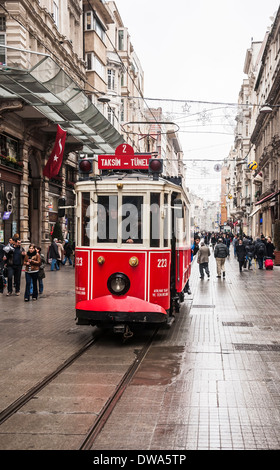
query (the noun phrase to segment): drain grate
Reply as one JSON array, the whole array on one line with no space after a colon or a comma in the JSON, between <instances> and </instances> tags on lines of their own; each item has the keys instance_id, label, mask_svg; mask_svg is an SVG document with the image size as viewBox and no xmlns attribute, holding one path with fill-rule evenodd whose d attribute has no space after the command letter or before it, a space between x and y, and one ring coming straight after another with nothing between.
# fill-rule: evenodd
<instances>
[{"instance_id":1,"label":"drain grate","mask_svg":"<svg viewBox=\"0 0 280 470\"><path fill-rule=\"evenodd\" d=\"M215 305L192 305L192 308L215 308Z\"/></svg>"},{"instance_id":2,"label":"drain grate","mask_svg":"<svg viewBox=\"0 0 280 470\"><path fill-rule=\"evenodd\" d=\"M234 344L235 349L239 350L250 351L280 351L280 344L273 345L269 344L247 344L242 343L238 344Z\"/></svg>"},{"instance_id":3,"label":"drain grate","mask_svg":"<svg viewBox=\"0 0 280 470\"><path fill-rule=\"evenodd\" d=\"M229 326L246 327L252 327L254 326L252 322L222 322L222 325L225 326Z\"/></svg>"}]
</instances>

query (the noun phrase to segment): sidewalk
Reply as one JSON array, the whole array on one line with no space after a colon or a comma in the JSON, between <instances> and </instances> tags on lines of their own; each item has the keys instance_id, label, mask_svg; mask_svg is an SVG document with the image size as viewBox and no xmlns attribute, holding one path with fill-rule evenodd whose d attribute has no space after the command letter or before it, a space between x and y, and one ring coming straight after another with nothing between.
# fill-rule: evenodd
<instances>
[{"instance_id":1,"label":"sidewalk","mask_svg":"<svg viewBox=\"0 0 280 470\"><path fill-rule=\"evenodd\" d=\"M0 351L1 355L0 370L1 375L0 392L0 409L3 409L28 390L33 385L55 369L79 347L87 342L90 332L77 327L75 321L74 269L70 266L64 266L58 271L50 272L50 266L47 264L43 295L39 296L36 302L24 302L25 276L23 271L21 281L21 292L19 297L14 293L10 296L6 296L6 288L0 299Z\"/></svg>"}]
</instances>

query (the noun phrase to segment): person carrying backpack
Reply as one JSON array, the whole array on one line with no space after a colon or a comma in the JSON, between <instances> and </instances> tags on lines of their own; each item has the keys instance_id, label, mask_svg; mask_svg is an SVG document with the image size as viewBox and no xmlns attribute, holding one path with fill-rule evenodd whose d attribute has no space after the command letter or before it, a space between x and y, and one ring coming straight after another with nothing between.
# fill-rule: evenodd
<instances>
[{"instance_id":1,"label":"person carrying backpack","mask_svg":"<svg viewBox=\"0 0 280 470\"><path fill-rule=\"evenodd\" d=\"M255 245L255 256L257 260L259 269L263 269L263 266L264 258L266 255L266 247L264 243L265 242L262 242L260 238L257 238Z\"/></svg>"}]
</instances>

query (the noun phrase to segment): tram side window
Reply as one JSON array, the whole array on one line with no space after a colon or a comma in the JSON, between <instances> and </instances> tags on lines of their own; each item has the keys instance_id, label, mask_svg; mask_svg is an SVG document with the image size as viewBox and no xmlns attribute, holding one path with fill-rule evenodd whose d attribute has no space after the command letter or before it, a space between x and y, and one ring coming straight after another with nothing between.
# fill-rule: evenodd
<instances>
[{"instance_id":1,"label":"tram side window","mask_svg":"<svg viewBox=\"0 0 280 470\"><path fill-rule=\"evenodd\" d=\"M89 192L86 192L82 193L82 228L81 226L82 244L84 246L89 246L90 244L90 194Z\"/></svg>"},{"instance_id":2,"label":"tram side window","mask_svg":"<svg viewBox=\"0 0 280 470\"><path fill-rule=\"evenodd\" d=\"M98 196L97 221L97 239L98 243L107 243L105 242L113 243L117 243L118 231L118 196Z\"/></svg>"},{"instance_id":3,"label":"tram side window","mask_svg":"<svg viewBox=\"0 0 280 470\"><path fill-rule=\"evenodd\" d=\"M123 196L122 203L122 243L143 243L142 219L143 215L142 213L143 207L143 196Z\"/></svg>"},{"instance_id":4,"label":"tram side window","mask_svg":"<svg viewBox=\"0 0 280 470\"><path fill-rule=\"evenodd\" d=\"M150 246L153 247L159 247L160 245L160 193L151 193L150 196Z\"/></svg>"}]
</instances>

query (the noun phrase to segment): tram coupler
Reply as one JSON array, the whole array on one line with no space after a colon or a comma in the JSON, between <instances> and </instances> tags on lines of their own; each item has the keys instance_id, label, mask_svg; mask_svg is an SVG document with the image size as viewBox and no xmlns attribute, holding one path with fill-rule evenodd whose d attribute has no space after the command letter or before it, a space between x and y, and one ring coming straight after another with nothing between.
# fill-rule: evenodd
<instances>
[{"instance_id":1,"label":"tram coupler","mask_svg":"<svg viewBox=\"0 0 280 470\"><path fill-rule=\"evenodd\" d=\"M133 332L131 331L129 326L127 324L125 330L125 331L123 335L123 339L124 341L132 337L133 336Z\"/></svg>"},{"instance_id":2,"label":"tram coupler","mask_svg":"<svg viewBox=\"0 0 280 470\"><path fill-rule=\"evenodd\" d=\"M124 334L125 332L126 325L124 324L117 324L119 325L115 325L113 328L114 333L120 333Z\"/></svg>"}]
</instances>

